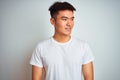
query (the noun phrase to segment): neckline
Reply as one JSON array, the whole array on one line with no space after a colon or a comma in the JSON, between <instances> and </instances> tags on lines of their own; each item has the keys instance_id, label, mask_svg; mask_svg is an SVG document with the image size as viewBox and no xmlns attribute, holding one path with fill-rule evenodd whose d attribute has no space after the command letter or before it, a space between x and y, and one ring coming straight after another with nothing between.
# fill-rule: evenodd
<instances>
[{"instance_id":1,"label":"neckline","mask_svg":"<svg viewBox=\"0 0 120 80\"><path fill-rule=\"evenodd\" d=\"M52 42L56 43L54 44L62 45L66 45L70 43L71 43L72 39L72 35L70 39L70 40L66 42L62 43L61 43L57 41L52 37L51 38Z\"/></svg>"}]
</instances>

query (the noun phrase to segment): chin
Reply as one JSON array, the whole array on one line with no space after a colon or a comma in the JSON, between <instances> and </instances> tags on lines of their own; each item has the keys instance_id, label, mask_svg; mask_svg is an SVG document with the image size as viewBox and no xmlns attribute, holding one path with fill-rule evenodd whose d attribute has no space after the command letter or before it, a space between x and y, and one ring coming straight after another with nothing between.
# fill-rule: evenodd
<instances>
[{"instance_id":1,"label":"chin","mask_svg":"<svg viewBox=\"0 0 120 80\"><path fill-rule=\"evenodd\" d=\"M71 34L63 34L66 36L71 36Z\"/></svg>"},{"instance_id":2,"label":"chin","mask_svg":"<svg viewBox=\"0 0 120 80\"><path fill-rule=\"evenodd\" d=\"M71 36L71 32L65 32L67 33L62 33L62 35L67 36Z\"/></svg>"}]
</instances>

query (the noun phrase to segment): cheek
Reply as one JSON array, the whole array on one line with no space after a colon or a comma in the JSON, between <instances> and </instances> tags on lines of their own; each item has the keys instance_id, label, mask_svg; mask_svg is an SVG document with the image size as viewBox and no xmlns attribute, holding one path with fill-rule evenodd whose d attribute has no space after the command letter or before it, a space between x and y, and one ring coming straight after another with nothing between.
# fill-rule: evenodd
<instances>
[{"instance_id":1,"label":"cheek","mask_svg":"<svg viewBox=\"0 0 120 80\"><path fill-rule=\"evenodd\" d=\"M71 22L71 26L73 29L74 23L74 22Z\"/></svg>"},{"instance_id":2,"label":"cheek","mask_svg":"<svg viewBox=\"0 0 120 80\"><path fill-rule=\"evenodd\" d=\"M58 24L59 28L65 28L66 24L65 22L59 22Z\"/></svg>"},{"instance_id":3,"label":"cheek","mask_svg":"<svg viewBox=\"0 0 120 80\"><path fill-rule=\"evenodd\" d=\"M74 25L74 21L72 24L72 29Z\"/></svg>"}]
</instances>

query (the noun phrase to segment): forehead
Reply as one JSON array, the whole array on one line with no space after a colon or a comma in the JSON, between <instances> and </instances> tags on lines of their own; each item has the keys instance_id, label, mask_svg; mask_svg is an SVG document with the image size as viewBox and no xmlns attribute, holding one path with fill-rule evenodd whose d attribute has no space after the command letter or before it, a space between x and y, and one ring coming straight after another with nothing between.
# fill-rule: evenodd
<instances>
[{"instance_id":1,"label":"forehead","mask_svg":"<svg viewBox=\"0 0 120 80\"><path fill-rule=\"evenodd\" d=\"M64 16L69 17L67 18L73 17L74 13L73 11L69 10L61 10L59 11L58 12L57 17L61 17Z\"/></svg>"}]
</instances>

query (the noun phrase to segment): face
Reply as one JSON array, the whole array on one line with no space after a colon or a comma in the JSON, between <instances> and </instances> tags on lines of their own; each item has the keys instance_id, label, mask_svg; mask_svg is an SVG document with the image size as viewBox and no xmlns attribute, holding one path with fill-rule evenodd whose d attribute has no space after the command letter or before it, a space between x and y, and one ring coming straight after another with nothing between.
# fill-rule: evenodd
<instances>
[{"instance_id":1,"label":"face","mask_svg":"<svg viewBox=\"0 0 120 80\"><path fill-rule=\"evenodd\" d=\"M59 35L70 36L72 29L73 29L74 21L73 11L67 10L63 10L59 11L55 18L51 18L51 20L50 20L53 25L55 28L55 34Z\"/></svg>"}]
</instances>

